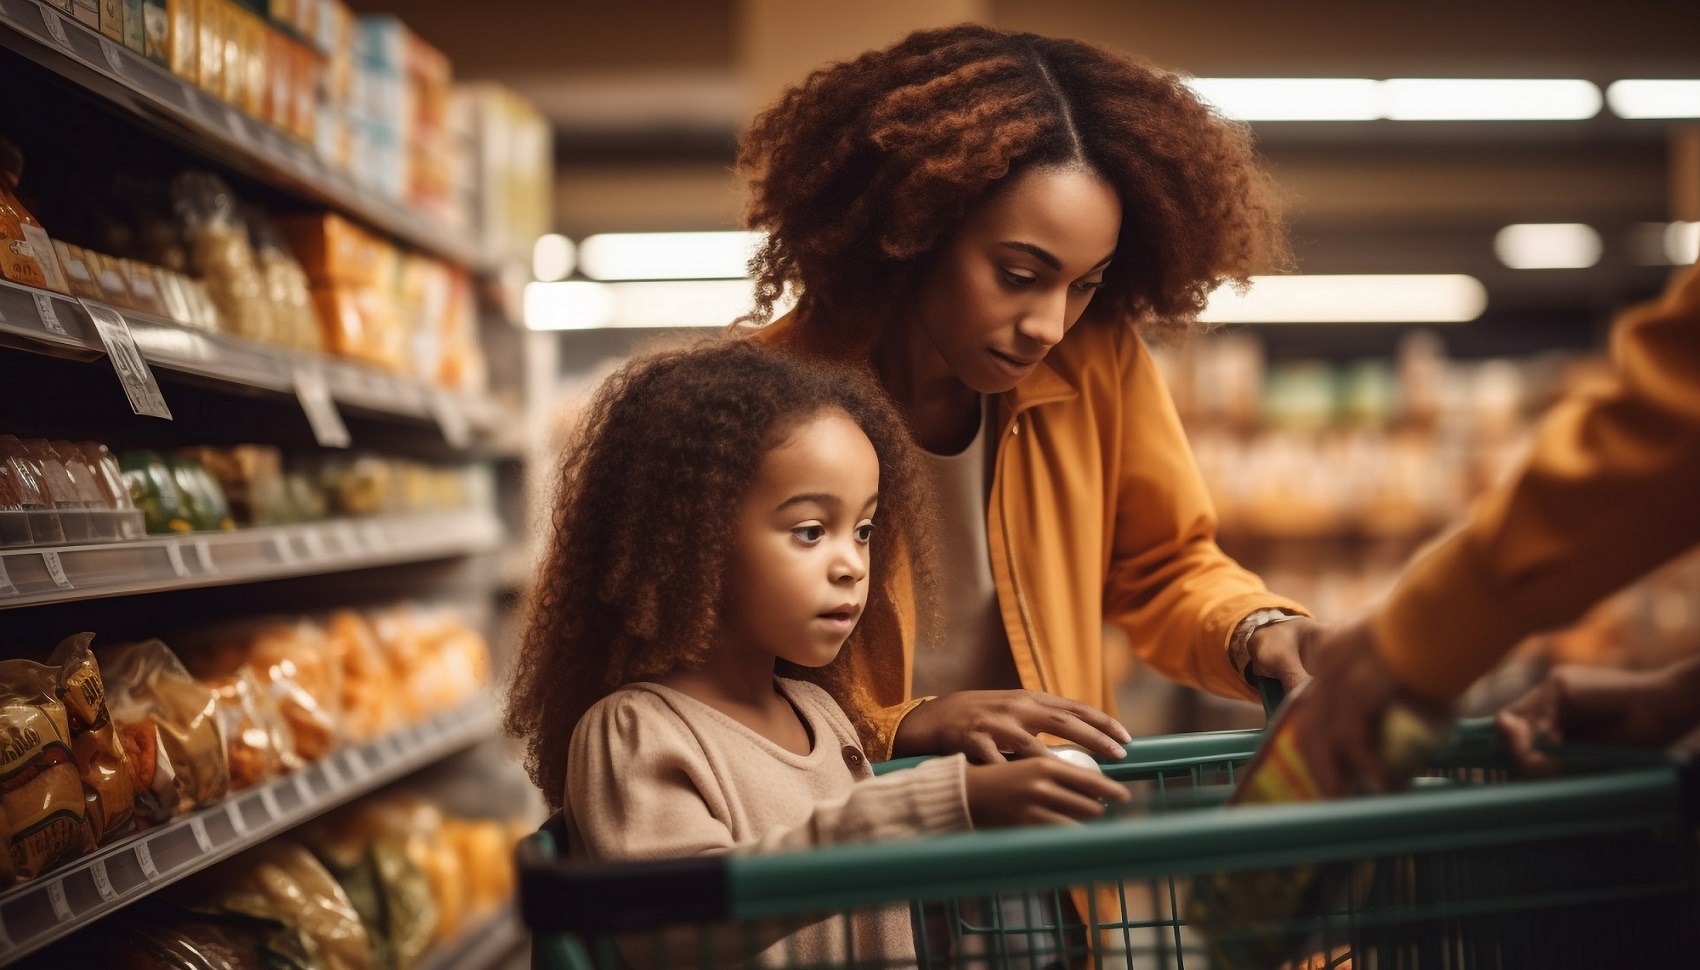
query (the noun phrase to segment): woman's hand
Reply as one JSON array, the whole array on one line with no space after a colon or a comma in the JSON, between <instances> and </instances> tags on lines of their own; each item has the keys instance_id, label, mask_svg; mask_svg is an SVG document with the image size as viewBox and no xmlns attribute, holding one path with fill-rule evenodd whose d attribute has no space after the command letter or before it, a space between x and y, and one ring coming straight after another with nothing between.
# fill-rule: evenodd
<instances>
[{"instance_id":1,"label":"woman's hand","mask_svg":"<svg viewBox=\"0 0 1700 970\"><path fill-rule=\"evenodd\" d=\"M1114 759L1125 757L1124 744L1132 739L1123 724L1089 705L1044 692L1020 690L966 691L943 696L916 706L901 720L893 742L894 757L963 753L976 764L993 764L1004 761L1008 755L1049 757L1047 746L1037 735L1045 732Z\"/></svg>"},{"instance_id":2,"label":"woman's hand","mask_svg":"<svg viewBox=\"0 0 1700 970\"><path fill-rule=\"evenodd\" d=\"M1678 740L1700 722L1700 698L1694 691L1700 664L1691 659L1660 670L1640 671L1578 666L1560 666L1549 672L1543 681L1496 716L1496 727L1522 767L1532 774L1551 774L1557 766L1539 747L1541 740L1602 743L1651 748L1665 747Z\"/></svg>"},{"instance_id":3,"label":"woman's hand","mask_svg":"<svg viewBox=\"0 0 1700 970\"><path fill-rule=\"evenodd\" d=\"M1304 722L1293 736L1303 761L1323 797L1339 797L1363 790L1381 791L1400 783L1383 752L1382 726L1388 711L1397 704L1432 724L1447 715L1446 706L1412 693L1386 663L1367 620L1327 629L1311 645L1316 675L1287 701L1293 709L1282 714L1283 718L1301 717ZM1269 629L1298 624L1296 620Z\"/></svg>"},{"instance_id":4,"label":"woman's hand","mask_svg":"<svg viewBox=\"0 0 1700 970\"><path fill-rule=\"evenodd\" d=\"M1325 628L1314 620L1302 617L1263 626L1254 632L1247 644L1251 674L1277 680L1289 694L1310 680L1315 651L1323 637Z\"/></svg>"},{"instance_id":5,"label":"woman's hand","mask_svg":"<svg viewBox=\"0 0 1700 970\"><path fill-rule=\"evenodd\" d=\"M1125 804L1131 797L1126 788L1104 776L1100 770L1070 764L1048 753L1008 763L968 766L965 778L969 811L974 827L986 828L1036 824L1065 824L1102 817L1106 800Z\"/></svg>"}]
</instances>

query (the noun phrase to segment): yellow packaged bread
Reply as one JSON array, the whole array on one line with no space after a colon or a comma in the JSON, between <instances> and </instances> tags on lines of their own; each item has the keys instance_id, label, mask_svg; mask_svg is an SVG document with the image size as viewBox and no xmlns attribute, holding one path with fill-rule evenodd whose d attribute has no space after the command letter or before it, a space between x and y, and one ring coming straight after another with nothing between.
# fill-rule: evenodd
<instances>
[{"instance_id":1,"label":"yellow packaged bread","mask_svg":"<svg viewBox=\"0 0 1700 970\"><path fill-rule=\"evenodd\" d=\"M305 948L324 970L368 970L373 966L371 939L344 890L311 852L297 842L282 838L269 841L185 883L180 894L195 910L235 913L262 919L275 920L299 931Z\"/></svg>"},{"instance_id":2,"label":"yellow packaged bread","mask_svg":"<svg viewBox=\"0 0 1700 970\"><path fill-rule=\"evenodd\" d=\"M303 764L326 756L339 738L339 711L341 695L341 669L334 664L324 632L308 620L298 618L285 620L259 620L197 630L185 640L187 655L191 657L191 669L199 676L210 678L224 677L248 666L287 726L293 743L293 753Z\"/></svg>"},{"instance_id":3,"label":"yellow packaged bread","mask_svg":"<svg viewBox=\"0 0 1700 970\"><path fill-rule=\"evenodd\" d=\"M49 666L56 669L56 691L66 711L73 751L84 788L86 813L92 839L98 844L126 834L132 828L136 781L110 713L100 669L90 647L94 635L86 632L63 640L50 655Z\"/></svg>"},{"instance_id":4,"label":"yellow packaged bread","mask_svg":"<svg viewBox=\"0 0 1700 970\"><path fill-rule=\"evenodd\" d=\"M8 823L7 842L14 878L27 879L93 848L94 842L88 825L86 804L65 709L56 692L56 679L51 668L27 659L0 660L0 804Z\"/></svg>"},{"instance_id":5,"label":"yellow packaged bread","mask_svg":"<svg viewBox=\"0 0 1700 970\"><path fill-rule=\"evenodd\" d=\"M402 710L398 700L399 688L397 680L370 624L359 612L343 608L332 613L324 620L328 647L333 661L341 668L341 703L343 732L349 740L357 742L369 740L395 729L402 723Z\"/></svg>"},{"instance_id":6,"label":"yellow packaged bread","mask_svg":"<svg viewBox=\"0 0 1700 970\"><path fill-rule=\"evenodd\" d=\"M219 720L226 742L230 790L239 791L300 766L295 754L292 735L275 703L259 683L252 669L245 665L230 674L204 679L217 701Z\"/></svg>"}]
</instances>

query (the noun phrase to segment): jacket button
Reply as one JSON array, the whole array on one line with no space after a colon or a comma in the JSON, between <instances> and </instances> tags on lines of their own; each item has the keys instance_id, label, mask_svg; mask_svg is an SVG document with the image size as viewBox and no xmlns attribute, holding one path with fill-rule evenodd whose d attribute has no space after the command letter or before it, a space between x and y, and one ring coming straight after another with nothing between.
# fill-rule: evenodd
<instances>
[{"instance_id":1,"label":"jacket button","mask_svg":"<svg viewBox=\"0 0 1700 970\"><path fill-rule=\"evenodd\" d=\"M847 766L854 772L860 772L866 764L865 758L860 750L853 746L845 746L842 750L842 756Z\"/></svg>"}]
</instances>

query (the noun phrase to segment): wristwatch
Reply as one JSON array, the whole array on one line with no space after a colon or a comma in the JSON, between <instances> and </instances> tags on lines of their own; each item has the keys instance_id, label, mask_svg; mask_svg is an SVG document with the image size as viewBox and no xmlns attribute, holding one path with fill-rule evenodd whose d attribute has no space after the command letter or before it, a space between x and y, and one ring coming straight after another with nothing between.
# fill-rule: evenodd
<instances>
[{"instance_id":1,"label":"wristwatch","mask_svg":"<svg viewBox=\"0 0 1700 970\"><path fill-rule=\"evenodd\" d=\"M1254 633L1265 626L1302 618L1302 614L1279 608L1265 608L1253 612L1240 621L1231 636L1228 649L1230 661L1248 684L1256 685L1250 669L1251 659L1249 652L1249 642Z\"/></svg>"}]
</instances>

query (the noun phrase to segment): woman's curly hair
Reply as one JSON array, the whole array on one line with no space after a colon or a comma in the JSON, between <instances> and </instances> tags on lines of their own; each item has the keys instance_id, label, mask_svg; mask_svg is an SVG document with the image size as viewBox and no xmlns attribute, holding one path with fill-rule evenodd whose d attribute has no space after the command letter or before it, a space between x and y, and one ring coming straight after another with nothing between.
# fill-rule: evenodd
<instances>
[{"instance_id":1,"label":"woman's curly hair","mask_svg":"<svg viewBox=\"0 0 1700 970\"><path fill-rule=\"evenodd\" d=\"M828 690L862 730L871 704L858 691L871 680L861 666L896 658L900 633L894 586L907 575L924 604L932 593L930 490L902 418L867 375L796 357L747 340L719 340L708 344L660 352L628 362L601 386L563 458L548 550L529 598L520 650L508 696L505 729L527 743L527 770L553 809L562 805L568 747L574 727L592 705L619 687L701 664L719 631L736 505L748 491L765 455L801 423L827 410L842 410L868 435L879 461L880 509L872 543L868 600L862 618L834 662L819 669L779 662L780 674L810 680Z\"/></svg>"},{"instance_id":2,"label":"woman's curly hair","mask_svg":"<svg viewBox=\"0 0 1700 970\"><path fill-rule=\"evenodd\" d=\"M756 309L745 322L766 323L785 288L791 287L804 320L851 321L887 313L912 295L932 255L972 209L1012 176L1038 165L1085 164L1115 187L1125 211L1116 253L1089 311L1094 317L1132 321L1147 328L1181 330L1194 321L1214 286L1229 280L1243 286L1253 273L1285 268L1289 260L1274 183L1256 162L1248 126L1221 118L1176 76L1083 42L964 24L912 33L897 45L815 71L755 119L741 139L737 168L751 188L744 221L769 235L750 265L756 281Z\"/></svg>"}]
</instances>

